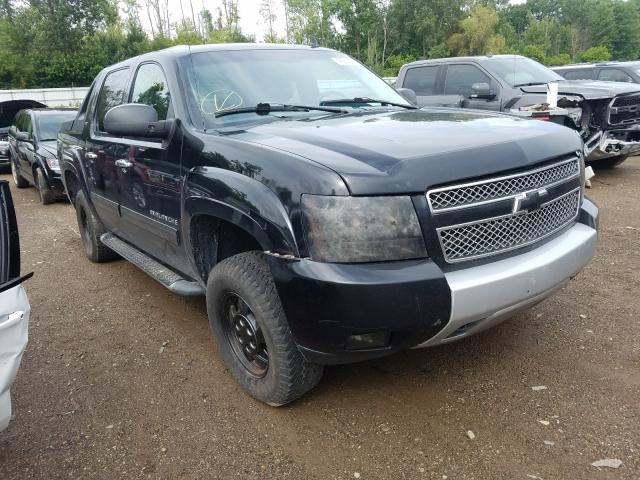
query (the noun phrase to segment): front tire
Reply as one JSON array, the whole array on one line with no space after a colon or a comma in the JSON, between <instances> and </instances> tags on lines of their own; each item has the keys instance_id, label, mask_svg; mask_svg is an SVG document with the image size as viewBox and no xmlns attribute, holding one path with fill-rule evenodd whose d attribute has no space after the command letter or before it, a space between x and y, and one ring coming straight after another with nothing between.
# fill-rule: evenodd
<instances>
[{"instance_id":1,"label":"front tire","mask_svg":"<svg viewBox=\"0 0 640 480\"><path fill-rule=\"evenodd\" d=\"M55 202L56 198L54 194L51 190L44 175L44 174L40 168L36 168L35 173L35 181L37 190L38 190L42 205L50 204Z\"/></svg>"},{"instance_id":2,"label":"front tire","mask_svg":"<svg viewBox=\"0 0 640 480\"><path fill-rule=\"evenodd\" d=\"M621 156L610 157L599 160L592 162L588 162L589 165L596 169L610 169L615 167L621 164L628 159L628 155L619 155Z\"/></svg>"},{"instance_id":3,"label":"front tire","mask_svg":"<svg viewBox=\"0 0 640 480\"><path fill-rule=\"evenodd\" d=\"M245 252L226 259L212 269L208 277L206 297L209 322L220 352L231 373L239 384L253 397L272 406L280 406L292 402L316 386L320 380L323 372L323 366L308 362L303 358L294 341L267 263L260 252Z\"/></svg>"},{"instance_id":4,"label":"front tire","mask_svg":"<svg viewBox=\"0 0 640 480\"><path fill-rule=\"evenodd\" d=\"M25 188L29 186L29 185L28 181L23 178L20 174L15 164L15 163L12 158L11 163L11 171L14 183L19 189Z\"/></svg>"},{"instance_id":5,"label":"front tire","mask_svg":"<svg viewBox=\"0 0 640 480\"><path fill-rule=\"evenodd\" d=\"M106 232L103 225L93 213L88 204L83 191L79 190L76 195L74 204L80 233L87 258L96 263L103 263L117 259L119 256L100 241L100 237Z\"/></svg>"}]
</instances>

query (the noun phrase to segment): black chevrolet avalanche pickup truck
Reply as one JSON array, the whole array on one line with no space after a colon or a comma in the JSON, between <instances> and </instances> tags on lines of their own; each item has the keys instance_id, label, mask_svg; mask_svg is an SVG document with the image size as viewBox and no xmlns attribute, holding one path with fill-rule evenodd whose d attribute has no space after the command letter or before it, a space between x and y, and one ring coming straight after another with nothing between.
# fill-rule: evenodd
<instances>
[{"instance_id":1,"label":"black chevrolet avalanche pickup truck","mask_svg":"<svg viewBox=\"0 0 640 480\"><path fill-rule=\"evenodd\" d=\"M140 56L106 68L97 76L75 120L64 125L57 139L64 184L75 209L86 255L96 263L122 256L179 295L205 295L209 319L220 353L234 377L251 395L271 405L283 405L301 396L319 382L324 365L352 362L384 356L405 348L439 345L472 335L547 297L577 274L593 257L597 241L598 208L584 196L582 141L576 131L551 123L513 118L502 114L449 109L417 109L378 77L347 55L330 49L276 45L207 45L194 47L181 46Z\"/></svg>"}]
</instances>

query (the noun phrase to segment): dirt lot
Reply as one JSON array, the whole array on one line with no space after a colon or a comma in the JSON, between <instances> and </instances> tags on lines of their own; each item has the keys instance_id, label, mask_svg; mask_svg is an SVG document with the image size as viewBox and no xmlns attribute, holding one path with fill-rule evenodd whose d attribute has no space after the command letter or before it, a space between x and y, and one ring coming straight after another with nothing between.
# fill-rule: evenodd
<instances>
[{"instance_id":1,"label":"dirt lot","mask_svg":"<svg viewBox=\"0 0 640 480\"><path fill-rule=\"evenodd\" d=\"M0 475L1 479L62 478L102 479L139 478L216 479L243 478L344 479L639 479L640 467L640 158L634 158L613 171L599 174L590 193L603 209L599 252L590 266L561 292L532 310L487 332L457 344L432 349L406 352L382 360L327 369L321 386L292 406L276 409L257 403L241 391L221 362L210 337L203 300L176 297L125 261L96 265L84 258L72 207L64 203L41 207L34 189L14 190L23 249L23 269L36 271L27 287L33 309L29 344L13 390L15 420L0 437ZM620 469L596 469L590 463L609 457L624 461Z\"/></svg>"}]
</instances>

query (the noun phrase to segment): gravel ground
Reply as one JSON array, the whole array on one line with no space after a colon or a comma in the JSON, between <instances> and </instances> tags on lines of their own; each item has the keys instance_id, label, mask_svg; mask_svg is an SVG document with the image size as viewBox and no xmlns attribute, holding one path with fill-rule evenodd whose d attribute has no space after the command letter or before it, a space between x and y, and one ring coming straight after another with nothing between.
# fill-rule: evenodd
<instances>
[{"instance_id":1,"label":"gravel ground","mask_svg":"<svg viewBox=\"0 0 640 480\"><path fill-rule=\"evenodd\" d=\"M557 295L502 325L459 343L426 350L404 352L381 360L327 369L319 387L295 404L278 410L258 403L243 393L222 363L210 337L203 300L176 297L125 261L99 265L88 262L82 251L73 209L66 203L39 206L35 189L14 190L23 250L23 270L36 272L26 285L32 306L30 342L13 389L15 420L0 436L0 475L1 479L64 478L99 479L139 478L214 479L246 478L311 479L640 479L640 158L633 158L611 172L599 172L589 193L601 205L601 239L597 256L587 269ZM622 460L619 469L595 468L590 463L607 458Z\"/></svg>"}]
</instances>

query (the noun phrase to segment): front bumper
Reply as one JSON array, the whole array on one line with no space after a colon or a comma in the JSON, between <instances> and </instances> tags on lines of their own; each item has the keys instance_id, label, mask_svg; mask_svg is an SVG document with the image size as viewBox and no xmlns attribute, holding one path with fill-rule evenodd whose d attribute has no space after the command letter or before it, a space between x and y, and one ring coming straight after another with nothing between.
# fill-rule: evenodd
<instances>
[{"instance_id":1,"label":"front bumper","mask_svg":"<svg viewBox=\"0 0 640 480\"><path fill-rule=\"evenodd\" d=\"M30 306L24 289L21 284L6 291L0 293L0 432L8 426L11 416L11 407L10 388L18 370L23 352L26 347L28 338L28 324L30 313Z\"/></svg>"},{"instance_id":2,"label":"front bumper","mask_svg":"<svg viewBox=\"0 0 640 480\"><path fill-rule=\"evenodd\" d=\"M593 257L597 244L598 207L585 198L577 223L556 237L525 253L473 267L445 272L431 260L360 264L331 264L272 256L268 256L271 269L291 330L300 350L308 361L323 364L342 364L379 357L407 348L439 345L463 338L495 325L516 313L541 301L574 277ZM351 349L349 341L352 336L377 332L388 333L390 341L385 346L368 349Z\"/></svg>"}]
</instances>

